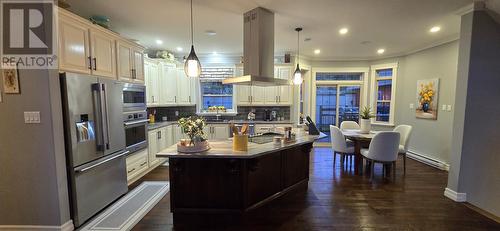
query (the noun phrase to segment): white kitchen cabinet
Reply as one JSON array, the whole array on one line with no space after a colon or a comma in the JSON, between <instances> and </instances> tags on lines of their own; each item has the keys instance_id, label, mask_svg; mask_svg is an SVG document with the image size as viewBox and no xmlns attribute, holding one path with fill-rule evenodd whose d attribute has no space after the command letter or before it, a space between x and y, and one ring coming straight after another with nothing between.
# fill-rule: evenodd
<instances>
[{"instance_id":1,"label":"white kitchen cabinet","mask_svg":"<svg viewBox=\"0 0 500 231\"><path fill-rule=\"evenodd\" d=\"M131 45L127 43L125 43L121 41L117 41L116 43L117 55L117 64L118 76L119 80L126 81L132 81L133 77L133 58L132 60L133 54L133 49Z\"/></svg>"},{"instance_id":2,"label":"white kitchen cabinet","mask_svg":"<svg viewBox=\"0 0 500 231\"><path fill-rule=\"evenodd\" d=\"M90 61L91 63L90 51L89 28L87 24L78 18L66 13L61 13L58 20L59 26L59 33L58 37L59 43L59 69L63 71L77 72L80 73L91 74Z\"/></svg>"},{"instance_id":3,"label":"white kitchen cabinet","mask_svg":"<svg viewBox=\"0 0 500 231\"><path fill-rule=\"evenodd\" d=\"M134 72L134 77L133 75L134 82L143 83L145 82L144 69L144 49L141 47L135 46L133 50L132 56L133 64L132 64Z\"/></svg>"},{"instance_id":4,"label":"white kitchen cabinet","mask_svg":"<svg viewBox=\"0 0 500 231\"><path fill-rule=\"evenodd\" d=\"M166 161L162 158L160 158L156 157L156 154L164 149L168 147L171 142L172 138L172 133L170 128L169 130L167 125L166 127L164 127L149 131L148 134L149 166L152 167L159 165L160 163Z\"/></svg>"},{"instance_id":5,"label":"white kitchen cabinet","mask_svg":"<svg viewBox=\"0 0 500 231\"><path fill-rule=\"evenodd\" d=\"M160 103L160 83L159 66L157 62L153 60L149 59L145 59L145 79L146 83L147 105L150 106L158 106Z\"/></svg>"},{"instance_id":6,"label":"white kitchen cabinet","mask_svg":"<svg viewBox=\"0 0 500 231\"><path fill-rule=\"evenodd\" d=\"M58 34L59 66L60 71L65 71L96 75L114 79L144 83L143 58L143 54L144 48L138 45L128 41L117 34L100 26L92 24L89 21L63 9L58 9L59 14L58 17L59 30Z\"/></svg>"},{"instance_id":7,"label":"white kitchen cabinet","mask_svg":"<svg viewBox=\"0 0 500 231\"><path fill-rule=\"evenodd\" d=\"M116 37L110 33L108 33L101 29L91 28L90 31L91 50L92 60L92 74L100 76L108 77L114 79L117 77L116 73L117 69L115 65L116 65Z\"/></svg>"},{"instance_id":8,"label":"white kitchen cabinet","mask_svg":"<svg viewBox=\"0 0 500 231\"><path fill-rule=\"evenodd\" d=\"M228 124L207 124L207 125L204 129L205 134L207 135L207 139L211 140L222 139L228 139L229 137L229 128Z\"/></svg>"},{"instance_id":9,"label":"white kitchen cabinet","mask_svg":"<svg viewBox=\"0 0 500 231\"><path fill-rule=\"evenodd\" d=\"M178 80L177 73L177 69L175 64L170 63L160 62L159 67L160 65L160 79L159 83L160 103L162 105L177 105L177 78Z\"/></svg>"},{"instance_id":10,"label":"white kitchen cabinet","mask_svg":"<svg viewBox=\"0 0 500 231\"><path fill-rule=\"evenodd\" d=\"M277 89L276 95L278 98L277 103L281 105L291 105L293 101L292 94L292 86L278 86ZM284 66L282 67L275 67L277 74L277 78L290 80L291 78L292 71L292 67L288 66Z\"/></svg>"},{"instance_id":11,"label":"white kitchen cabinet","mask_svg":"<svg viewBox=\"0 0 500 231\"><path fill-rule=\"evenodd\" d=\"M186 76L184 69L177 69L177 99L176 103L179 105L189 105L193 104L191 100L195 98L193 96L192 98L193 86L193 80L197 78L191 78Z\"/></svg>"},{"instance_id":12,"label":"white kitchen cabinet","mask_svg":"<svg viewBox=\"0 0 500 231\"><path fill-rule=\"evenodd\" d=\"M252 101L251 102L252 92L252 88L251 86L239 85L234 85L236 86L237 96L237 104L240 105L250 105Z\"/></svg>"},{"instance_id":13,"label":"white kitchen cabinet","mask_svg":"<svg viewBox=\"0 0 500 231\"><path fill-rule=\"evenodd\" d=\"M123 81L131 82L144 83L144 59L143 50L137 47L130 43L123 40L116 40L117 62L117 74L119 79Z\"/></svg>"},{"instance_id":14,"label":"white kitchen cabinet","mask_svg":"<svg viewBox=\"0 0 500 231\"><path fill-rule=\"evenodd\" d=\"M145 174L148 169L148 149L145 149L132 154L131 154L126 158L127 180L129 184L141 177L141 176Z\"/></svg>"}]
</instances>

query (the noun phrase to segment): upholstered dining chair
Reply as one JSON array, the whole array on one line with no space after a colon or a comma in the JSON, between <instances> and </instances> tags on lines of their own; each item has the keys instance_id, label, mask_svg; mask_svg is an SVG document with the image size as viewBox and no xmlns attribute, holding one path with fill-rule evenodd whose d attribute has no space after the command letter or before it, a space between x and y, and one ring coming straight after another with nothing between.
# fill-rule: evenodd
<instances>
[{"instance_id":1,"label":"upholstered dining chair","mask_svg":"<svg viewBox=\"0 0 500 231\"><path fill-rule=\"evenodd\" d=\"M396 162L398 155L400 135L399 132L389 131L382 131L375 134L370 144L368 149L362 149L361 154L364 158L370 161L371 166L371 174L370 179L373 179L374 173L374 163L388 164L392 164L392 168L393 172L392 175L395 180L396 166Z\"/></svg>"},{"instance_id":2,"label":"upholstered dining chair","mask_svg":"<svg viewBox=\"0 0 500 231\"><path fill-rule=\"evenodd\" d=\"M400 134L399 149L398 154L403 155L403 160L404 176L406 173L406 163L409 140L411 135L412 130L412 126L408 125L399 125L392 131L399 132Z\"/></svg>"},{"instance_id":3,"label":"upholstered dining chair","mask_svg":"<svg viewBox=\"0 0 500 231\"><path fill-rule=\"evenodd\" d=\"M333 125L330 125L330 129L331 141L334 158L334 165L335 167L336 160L336 156L338 153L341 157L341 163L343 166L346 155L349 159L348 158L349 163L352 159L353 161L354 151L354 146L347 142L341 130L337 127Z\"/></svg>"},{"instance_id":4,"label":"upholstered dining chair","mask_svg":"<svg viewBox=\"0 0 500 231\"><path fill-rule=\"evenodd\" d=\"M360 125L357 122L353 121L342 121L340 127L341 130L343 131L349 129L358 130L360 129Z\"/></svg>"}]
</instances>

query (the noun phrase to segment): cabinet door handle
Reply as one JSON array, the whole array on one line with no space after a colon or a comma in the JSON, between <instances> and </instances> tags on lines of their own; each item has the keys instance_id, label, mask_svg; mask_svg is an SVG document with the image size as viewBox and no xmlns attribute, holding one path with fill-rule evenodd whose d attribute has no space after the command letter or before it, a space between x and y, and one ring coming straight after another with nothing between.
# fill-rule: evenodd
<instances>
[{"instance_id":1,"label":"cabinet door handle","mask_svg":"<svg viewBox=\"0 0 500 231\"><path fill-rule=\"evenodd\" d=\"M135 70L133 69L131 69L132 77L132 79L135 79Z\"/></svg>"},{"instance_id":2,"label":"cabinet door handle","mask_svg":"<svg viewBox=\"0 0 500 231\"><path fill-rule=\"evenodd\" d=\"M155 102L154 97L153 95L152 97L152 102L154 103Z\"/></svg>"},{"instance_id":3,"label":"cabinet door handle","mask_svg":"<svg viewBox=\"0 0 500 231\"><path fill-rule=\"evenodd\" d=\"M141 164L140 167L141 167L147 164L147 162L145 162Z\"/></svg>"},{"instance_id":4,"label":"cabinet door handle","mask_svg":"<svg viewBox=\"0 0 500 231\"><path fill-rule=\"evenodd\" d=\"M281 96L278 96L278 102L281 102Z\"/></svg>"},{"instance_id":5,"label":"cabinet door handle","mask_svg":"<svg viewBox=\"0 0 500 231\"><path fill-rule=\"evenodd\" d=\"M127 173L130 173L136 170L135 168L130 169L132 170L127 171Z\"/></svg>"},{"instance_id":6,"label":"cabinet door handle","mask_svg":"<svg viewBox=\"0 0 500 231\"><path fill-rule=\"evenodd\" d=\"M174 101L177 102L177 96L174 96Z\"/></svg>"},{"instance_id":7,"label":"cabinet door handle","mask_svg":"<svg viewBox=\"0 0 500 231\"><path fill-rule=\"evenodd\" d=\"M275 102L278 102L278 96L275 96Z\"/></svg>"},{"instance_id":8,"label":"cabinet door handle","mask_svg":"<svg viewBox=\"0 0 500 231\"><path fill-rule=\"evenodd\" d=\"M189 102L191 102L191 96L189 96Z\"/></svg>"},{"instance_id":9,"label":"cabinet door handle","mask_svg":"<svg viewBox=\"0 0 500 231\"><path fill-rule=\"evenodd\" d=\"M97 70L97 61L96 57L93 58L94 62L94 70Z\"/></svg>"},{"instance_id":10,"label":"cabinet door handle","mask_svg":"<svg viewBox=\"0 0 500 231\"><path fill-rule=\"evenodd\" d=\"M88 60L89 64L88 69L92 70L92 59L89 55L88 58Z\"/></svg>"}]
</instances>

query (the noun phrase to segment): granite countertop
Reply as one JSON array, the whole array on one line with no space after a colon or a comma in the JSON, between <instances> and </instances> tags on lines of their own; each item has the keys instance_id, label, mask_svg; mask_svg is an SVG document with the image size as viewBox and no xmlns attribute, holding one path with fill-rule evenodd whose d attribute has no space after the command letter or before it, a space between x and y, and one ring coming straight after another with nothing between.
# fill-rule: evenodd
<instances>
[{"instance_id":1,"label":"granite countertop","mask_svg":"<svg viewBox=\"0 0 500 231\"><path fill-rule=\"evenodd\" d=\"M171 158L253 158L278 151L283 150L313 142L318 139L325 137L326 135L322 133L319 135L310 135L302 129L293 129L296 134L296 139L294 142L286 143L276 143L272 142L263 144L259 144L248 142L248 151L232 151L232 139L220 140L213 140L209 141L211 149L205 152L188 154L177 152L177 143L159 152L156 156L162 158L166 157Z\"/></svg>"},{"instance_id":2,"label":"granite countertop","mask_svg":"<svg viewBox=\"0 0 500 231\"><path fill-rule=\"evenodd\" d=\"M239 120L230 120L226 121L208 121L207 124L221 124L240 123L244 123L263 124L291 124L293 123L289 120L279 121L259 121ZM171 125L176 124L177 124L177 121L160 121L162 122L149 123L148 126L148 130L152 130Z\"/></svg>"}]
</instances>

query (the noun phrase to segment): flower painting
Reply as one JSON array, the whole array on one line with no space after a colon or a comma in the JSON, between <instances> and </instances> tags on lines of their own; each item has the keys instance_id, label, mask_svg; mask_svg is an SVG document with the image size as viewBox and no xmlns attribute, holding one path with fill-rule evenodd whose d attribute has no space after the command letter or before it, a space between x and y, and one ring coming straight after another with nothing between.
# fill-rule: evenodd
<instances>
[{"instance_id":1,"label":"flower painting","mask_svg":"<svg viewBox=\"0 0 500 231\"><path fill-rule=\"evenodd\" d=\"M15 68L10 68L2 69L3 82L4 92L8 94L18 94L20 93L19 84L18 73L16 68L14 67Z\"/></svg>"},{"instance_id":2,"label":"flower painting","mask_svg":"<svg viewBox=\"0 0 500 231\"><path fill-rule=\"evenodd\" d=\"M417 118L437 120L438 102L439 79L428 79L426 80L417 80L417 99L416 116Z\"/></svg>"}]
</instances>

